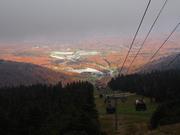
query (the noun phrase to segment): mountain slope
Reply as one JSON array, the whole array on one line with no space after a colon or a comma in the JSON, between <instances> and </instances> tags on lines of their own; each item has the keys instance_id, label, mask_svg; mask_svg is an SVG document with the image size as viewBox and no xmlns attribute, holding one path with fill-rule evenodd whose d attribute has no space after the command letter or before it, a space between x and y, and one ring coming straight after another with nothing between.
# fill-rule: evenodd
<instances>
[{"instance_id":1,"label":"mountain slope","mask_svg":"<svg viewBox=\"0 0 180 135\"><path fill-rule=\"evenodd\" d=\"M163 70L176 69L180 69L180 53L176 54L173 54L166 57L163 57L159 59L154 61L148 65L144 66L140 72L144 71L146 72L150 72L154 70ZM178 58L174 61L173 62L173 63L171 63L172 61L173 60L175 59L176 56ZM171 64L169 64L170 62Z\"/></svg>"},{"instance_id":2,"label":"mountain slope","mask_svg":"<svg viewBox=\"0 0 180 135\"><path fill-rule=\"evenodd\" d=\"M36 83L51 84L57 83L60 81L64 81L68 79L68 77L61 73L58 73L51 70L37 65L26 63L16 62L0 60L0 87L9 86L25 85L38 84Z\"/></svg>"}]
</instances>

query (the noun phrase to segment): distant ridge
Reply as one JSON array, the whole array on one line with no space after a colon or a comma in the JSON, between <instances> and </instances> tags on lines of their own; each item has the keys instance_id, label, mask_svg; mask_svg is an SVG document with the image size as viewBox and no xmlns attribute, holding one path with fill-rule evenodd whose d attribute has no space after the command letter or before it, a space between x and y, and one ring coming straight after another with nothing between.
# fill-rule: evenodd
<instances>
[{"instance_id":1,"label":"distant ridge","mask_svg":"<svg viewBox=\"0 0 180 135\"><path fill-rule=\"evenodd\" d=\"M144 67L139 71L142 72L150 72L156 70L161 70L159 71L165 70L176 69L180 69L180 57L179 57L172 63L168 66L169 63L178 55L180 55L180 53L175 53L177 54L173 54L166 57L163 57L159 59L154 61L150 64Z\"/></svg>"},{"instance_id":2,"label":"distant ridge","mask_svg":"<svg viewBox=\"0 0 180 135\"><path fill-rule=\"evenodd\" d=\"M47 68L46 68L36 65L28 63L16 62L10 61L0 60L0 87L7 87L23 85L29 85L41 83L42 84L54 84L59 82L60 81L65 82L68 78L65 74L53 71Z\"/></svg>"}]
</instances>

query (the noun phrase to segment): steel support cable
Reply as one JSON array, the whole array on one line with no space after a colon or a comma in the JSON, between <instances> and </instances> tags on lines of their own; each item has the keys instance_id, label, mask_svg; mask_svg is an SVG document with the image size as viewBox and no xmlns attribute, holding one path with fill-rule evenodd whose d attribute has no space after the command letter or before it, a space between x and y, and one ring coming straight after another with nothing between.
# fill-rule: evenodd
<instances>
[{"instance_id":1,"label":"steel support cable","mask_svg":"<svg viewBox=\"0 0 180 135\"><path fill-rule=\"evenodd\" d=\"M180 23L178 23L169 35L161 45L157 50L150 58L146 64L144 64L144 66L142 67L144 67L149 64L151 63L151 62L161 49L166 43L170 38L179 26L180 24ZM141 66L140 70L142 68Z\"/></svg>"},{"instance_id":2,"label":"steel support cable","mask_svg":"<svg viewBox=\"0 0 180 135\"><path fill-rule=\"evenodd\" d=\"M165 1L158 14L150 28L150 29L147 34L139 49L135 56L131 62L128 68L127 73L129 72L132 65L141 51L148 38L154 27L161 14L165 7L168 1L169 0L165 0Z\"/></svg>"},{"instance_id":3,"label":"steel support cable","mask_svg":"<svg viewBox=\"0 0 180 135\"><path fill-rule=\"evenodd\" d=\"M144 13L139 25L137 30L135 34L131 44L125 58L122 65L120 71L120 75L122 71L126 62L130 52L132 48L138 34L141 26L146 15L146 14L151 2L151 0L149 0L149 1Z\"/></svg>"}]
</instances>

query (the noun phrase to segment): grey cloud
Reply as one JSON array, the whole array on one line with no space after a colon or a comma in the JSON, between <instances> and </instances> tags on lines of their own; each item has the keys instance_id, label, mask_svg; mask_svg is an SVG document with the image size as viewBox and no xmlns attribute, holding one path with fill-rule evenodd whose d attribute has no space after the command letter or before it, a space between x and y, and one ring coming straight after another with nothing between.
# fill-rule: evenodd
<instances>
[{"instance_id":1,"label":"grey cloud","mask_svg":"<svg viewBox=\"0 0 180 135\"><path fill-rule=\"evenodd\" d=\"M13 40L17 39L22 40L28 38L34 38L43 37L51 39L54 37L61 39L62 38L84 37L83 36L95 35L99 33L106 34L122 34L127 36L132 35L135 31L146 6L148 0L0 0L0 40ZM161 33L170 31L174 25L180 21L180 0L169 0L168 4L158 22L155 28L154 33ZM156 15L159 9L163 5L164 0L153 0L147 15L140 34L142 34L147 31Z\"/></svg>"}]
</instances>

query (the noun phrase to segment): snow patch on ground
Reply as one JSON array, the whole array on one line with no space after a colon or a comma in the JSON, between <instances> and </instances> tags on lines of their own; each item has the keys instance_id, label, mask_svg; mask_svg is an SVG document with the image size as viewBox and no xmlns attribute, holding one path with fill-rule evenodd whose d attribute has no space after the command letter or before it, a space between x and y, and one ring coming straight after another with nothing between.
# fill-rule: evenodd
<instances>
[{"instance_id":1,"label":"snow patch on ground","mask_svg":"<svg viewBox=\"0 0 180 135\"><path fill-rule=\"evenodd\" d=\"M100 54L100 52L94 51L85 51L82 50L78 51L73 51L75 52L69 51L62 52L60 51L55 51L51 52L50 57L62 60L66 60L75 61L86 56L91 56Z\"/></svg>"},{"instance_id":2,"label":"snow patch on ground","mask_svg":"<svg viewBox=\"0 0 180 135\"><path fill-rule=\"evenodd\" d=\"M79 73L92 73L96 74L103 75L103 72L100 71L92 68L86 68L82 69L72 69L68 71Z\"/></svg>"}]
</instances>

